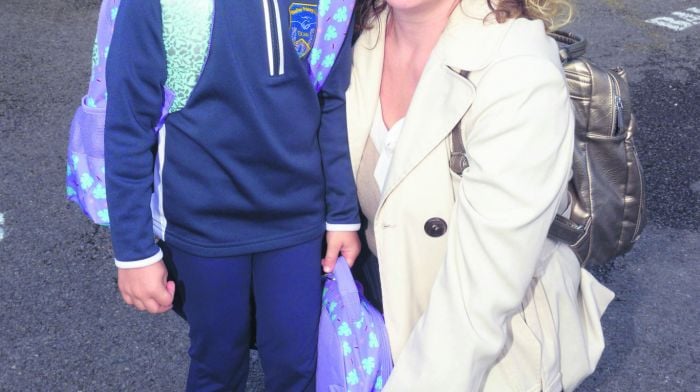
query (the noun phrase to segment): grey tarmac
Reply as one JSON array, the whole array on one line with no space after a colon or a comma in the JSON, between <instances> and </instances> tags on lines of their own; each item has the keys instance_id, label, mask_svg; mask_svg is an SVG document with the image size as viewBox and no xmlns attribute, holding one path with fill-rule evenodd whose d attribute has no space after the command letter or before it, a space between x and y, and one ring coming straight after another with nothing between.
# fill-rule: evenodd
<instances>
[{"instance_id":1,"label":"grey tarmac","mask_svg":"<svg viewBox=\"0 0 700 392\"><path fill-rule=\"evenodd\" d=\"M76 206L64 201L65 149L70 120L89 79L90 56L98 5L97 0L1 0L0 5L0 249L0 391L179 391L184 387L187 364L187 325L173 313L155 316L135 312L122 303L116 287L108 230L90 224ZM610 265L593 272L618 295L603 318L608 344L596 372L580 386L579 391L700 391L700 309L698 302L700 267L700 25L699 0L642 1L622 0L579 0L576 20L568 29L589 39L589 56L603 66L623 65L629 74L639 126L638 145L645 172L650 223L636 247ZM262 391L262 373L254 351L248 391Z\"/></svg>"}]
</instances>

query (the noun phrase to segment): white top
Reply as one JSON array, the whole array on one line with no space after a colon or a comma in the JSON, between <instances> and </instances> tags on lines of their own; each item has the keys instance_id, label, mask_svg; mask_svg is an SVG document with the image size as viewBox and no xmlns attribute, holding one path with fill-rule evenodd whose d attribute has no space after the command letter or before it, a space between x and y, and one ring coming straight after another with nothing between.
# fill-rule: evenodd
<instances>
[{"instance_id":1,"label":"white top","mask_svg":"<svg viewBox=\"0 0 700 392\"><path fill-rule=\"evenodd\" d=\"M395 148L402 130L405 118L406 117L402 117L388 130L383 119L381 104L378 102L374 118L370 136L378 153L378 158L376 167L373 174L379 188L380 192L383 192L384 187L394 153Z\"/></svg>"}]
</instances>

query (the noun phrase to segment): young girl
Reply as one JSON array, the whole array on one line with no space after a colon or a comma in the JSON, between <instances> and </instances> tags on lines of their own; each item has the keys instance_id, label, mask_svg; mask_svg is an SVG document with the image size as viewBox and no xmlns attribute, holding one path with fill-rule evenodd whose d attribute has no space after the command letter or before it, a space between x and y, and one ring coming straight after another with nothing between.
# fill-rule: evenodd
<instances>
[{"instance_id":1,"label":"young girl","mask_svg":"<svg viewBox=\"0 0 700 392\"><path fill-rule=\"evenodd\" d=\"M157 134L153 131L161 117L167 75L165 51L186 51L190 48L164 46L161 18L178 18L177 13L163 16L159 0L122 0L118 13L107 66L109 99L105 135L106 175L111 228L120 291L126 303L155 314L175 307L189 322L191 343L187 390L244 390L248 368L248 351L254 317L256 341L265 374L266 391L313 391L321 288L319 263L324 232L328 244L323 269L331 270L339 253L352 261L359 251L357 198L348 155L344 95L350 77L350 33L334 60L330 73L316 78L325 82L318 93L309 79L309 64L320 59L310 58L318 20L328 2L294 2L289 0L215 1L208 58L194 90L182 109L169 115Z\"/></svg>"}]
</instances>

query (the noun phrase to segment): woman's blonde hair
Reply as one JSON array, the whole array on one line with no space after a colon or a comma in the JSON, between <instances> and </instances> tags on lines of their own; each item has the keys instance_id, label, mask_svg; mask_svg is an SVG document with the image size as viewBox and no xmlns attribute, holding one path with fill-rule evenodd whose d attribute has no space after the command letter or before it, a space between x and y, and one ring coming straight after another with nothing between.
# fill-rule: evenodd
<instances>
[{"instance_id":1,"label":"woman's blonde hair","mask_svg":"<svg viewBox=\"0 0 700 392\"><path fill-rule=\"evenodd\" d=\"M573 16L573 6L569 0L485 0L492 11L491 15L500 23L513 18L523 17L529 19L539 19L543 21L548 30L555 30L565 25L570 22ZM385 0L358 0L356 8L356 29L359 31L370 28L373 20L376 17L387 7Z\"/></svg>"},{"instance_id":2,"label":"woman's blonde hair","mask_svg":"<svg viewBox=\"0 0 700 392\"><path fill-rule=\"evenodd\" d=\"M529 19L539 19L543 21L548 30L555 30L565 25L570 22L573 16L573 6L569 0L498 0L494 6L494 0L487 0L488 4L491 9L496 20L501 23L508 19L522 17Z\"/></svg>"}]
</instances>

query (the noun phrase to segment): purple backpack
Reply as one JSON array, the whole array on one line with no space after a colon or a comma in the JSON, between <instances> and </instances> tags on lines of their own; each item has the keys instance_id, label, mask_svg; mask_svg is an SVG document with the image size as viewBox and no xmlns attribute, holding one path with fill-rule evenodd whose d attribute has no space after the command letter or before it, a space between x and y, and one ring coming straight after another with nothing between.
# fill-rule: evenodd
<instances>
[{"instance_id":1,"label":"purple backpack","mask_svg":"<svg viewBox=\"0 0 700 392\"><path fill-rule=\"evenodd\" d=\"M316 379L316 392L358 392L381 391L393 367L388 338L383 317L361 294L345 259L340 256L333 272L328 274L323 291L322 310L319 327L318 355Z\"/></svg>"},{"instance_id":2,"label":"purple backpack","mask_svg":"<svg viewBox=\"0 0 700 392\"><path fill-rule=\"evenodd\" d=\"M104 139L105 116L108 96L105 74L105 66L120 0L102 0L92 56L92 71L88 91L75 113L71 126L67 152L66 197L80 206L85 214L96 224L109 225L105 180ZM195 51L167 51L168 77L165 88L162 116L154 132L158 131L169 113L182 109L199 78L207 59L214 9L214 0L161 0L163 15L165 45L171 42L173 47L194 47ZM309 78L316 91L320 91L325 78L332 67L346 35L354 7L354 0L319 0L316 37L307 60L309 64ZM188 83L177 83L184 80Z\"/></svg>"},{"instance_id":3,"label":"purple backpack","mask_svg":"<svg viewBox=\"0 0 700 392\"><path fill-rule=\"evenodd\" d=\"M104 0L101 5L96 36L93 48L92 59L92 72L87 94L82 98L81 106L77 109L71 124L67 155L66 194L67 199L77 203L91 220L97 224L108 225L109 221L107 210L106 192L104 176L104 132L107 97L105 74L105 64L117 11L119 4L119 0Z\"/></svg>"}]
</instances>

